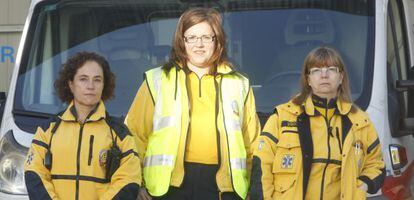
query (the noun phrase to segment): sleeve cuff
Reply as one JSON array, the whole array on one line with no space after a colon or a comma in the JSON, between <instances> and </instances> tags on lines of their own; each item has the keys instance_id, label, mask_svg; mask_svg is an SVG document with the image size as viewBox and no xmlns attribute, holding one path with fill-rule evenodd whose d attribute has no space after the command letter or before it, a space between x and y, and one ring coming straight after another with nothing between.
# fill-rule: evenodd
<instances>
[{"instance_id":1,"label":"sleeve cuff","mask_svg":"<svg viewBox=\"0 0 414 200\"><path fill-rule=\"evenodd\" d=\"M360 176L358 179L363 182L368 186L368 190L367 192L371 194L373 194L377 192L377 189L375 187L375 183L370 179L366 176Z\"/></svg>"}]
</instances>

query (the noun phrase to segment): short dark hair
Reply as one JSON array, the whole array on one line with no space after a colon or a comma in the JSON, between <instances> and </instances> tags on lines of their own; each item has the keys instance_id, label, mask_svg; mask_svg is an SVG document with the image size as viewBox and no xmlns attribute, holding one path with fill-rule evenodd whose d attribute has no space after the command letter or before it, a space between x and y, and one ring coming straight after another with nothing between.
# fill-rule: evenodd
<instances>
[{"instance_id":1,"label":"short dark hair","mask_svg":"<svg viewBox=\"0 0 414 200\"><path fill-rule=\"evenodd\" d=\"M104 86L102 93L101 100L105 101L112 98L114 93L115 85L115 76L110 69L109 64L105 58L95 53L91 52L80 52L69 58L64 64L63 63L59 73L59 77L55 80L54 85L57 94L60 99L64 102L69 103L73 100L74 96L70 89L69 85L69 81L73 81L74 77L80 67L81 68L86 62L91 61L95 62L102 68L103 72Z\"/></svg>"}]
</instances>

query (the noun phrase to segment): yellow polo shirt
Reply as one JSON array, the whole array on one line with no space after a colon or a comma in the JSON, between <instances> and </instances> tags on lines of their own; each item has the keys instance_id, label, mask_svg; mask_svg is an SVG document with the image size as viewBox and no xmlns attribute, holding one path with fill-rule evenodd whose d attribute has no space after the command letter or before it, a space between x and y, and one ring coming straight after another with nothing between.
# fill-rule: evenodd
<instances>
[{"instance_id":1,"label":"yellow polo shirt","mask_svg":"<svg viewBox=\"0 0 414 200\"><path fill-rule=\"evenodd\" d=\"M199 78L194 72L190 72L187 74L188 88L188 92L190 103L190 122L185 157L185 162L190 162L206 164L218 164L218 156L217 135L218 133L216 125L216 90L213 75L206 74Z\"/></svg>"}]
</instances>

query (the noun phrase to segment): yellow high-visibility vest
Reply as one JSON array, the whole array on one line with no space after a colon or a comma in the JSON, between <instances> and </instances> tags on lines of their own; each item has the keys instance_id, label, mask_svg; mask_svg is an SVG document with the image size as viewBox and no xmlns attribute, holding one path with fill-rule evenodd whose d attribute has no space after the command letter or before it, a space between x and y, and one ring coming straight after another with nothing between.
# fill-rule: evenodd
<instances>
[{"instance_id":1,"label":"yellow high-visibility vest","mask_svg":"<svg viewBox=\"0 0 414 200\"><path fill-rule=\"evenodd\" d=\"M149 138L143 165L144 182L149 193L154 196L163 196L168 190L170 185L171 177L175 164L180 141L180 135L182 131L182 119L188 127L190 120L188 106L182 106L189 104L185 81L186 76L184 71L178 67L171 68L168 73L160 67L145 72L147 83L155 103L155 107L153 121L153 131ZM249 84L248 79L235 72L223 75L219 87L220 109L222 109L223 117L223 121L217 123L223 123L225 128L229 153L229 158L228 165L234 190L240 197L245 198L247 194L249 185L248 181L246 165L246 152L241 127L243 118L244 102L247 97L249 89Z\"/></svg>"}]
</instances>

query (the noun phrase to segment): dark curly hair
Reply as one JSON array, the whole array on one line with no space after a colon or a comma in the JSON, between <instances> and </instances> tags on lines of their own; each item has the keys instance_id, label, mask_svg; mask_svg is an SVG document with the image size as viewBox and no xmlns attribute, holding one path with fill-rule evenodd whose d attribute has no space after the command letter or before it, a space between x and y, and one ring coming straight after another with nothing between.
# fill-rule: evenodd
<instances>
[{"instance_id":1,"label":"dark curly hair","mask_svg":"<svg viewBox=\"0 0 414 200\"><path fill-rule=\"evenodd\" d=\"M74 96L70 89L69 85L69 81L73 81L74 77L80 67L81 68L87 61L93 61L97 63L103 69L104 87L102 93L101 100L105 101L112 98L114 93L115 85L115 76L110 69L109 63L107 62L105 58L95 53L91 52L79 52L67 60L66 63L62 64L61 70L60 70L58 79L55 80L54 85L57 94L60 99L64 102L69 103L73 100Z\"/></svg>"}]
</instances>

